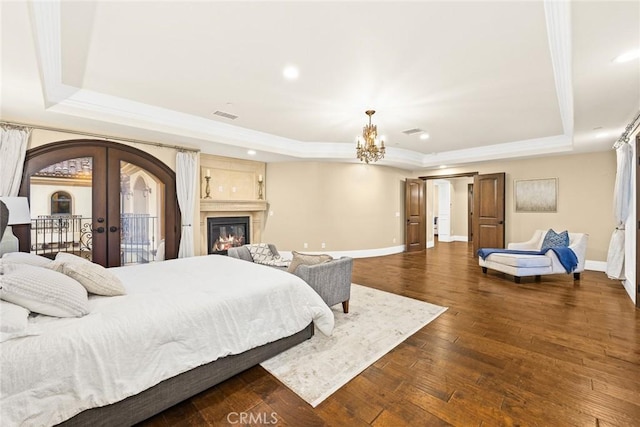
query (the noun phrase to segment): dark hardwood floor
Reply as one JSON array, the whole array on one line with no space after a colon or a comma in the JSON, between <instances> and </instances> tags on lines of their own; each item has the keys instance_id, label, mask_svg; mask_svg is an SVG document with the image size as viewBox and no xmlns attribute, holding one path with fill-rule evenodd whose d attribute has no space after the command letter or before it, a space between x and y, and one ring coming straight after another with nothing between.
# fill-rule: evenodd
<instances>
[{"instance_id":1,"label":"dark hardwood floor","mask_svg":"<svg viewBox=\"0 0 640 427\"><path fill-rule=\"evenodd\" d=\"M438 244L437 248L423 252L355 260L352 282L449 307L447 311L383 357L314 409L258 366L162 413L142 424L146 426L166 426L239 425L241 412L265 425L294 426L426 426L437 425L475 426L486 425L595 426L640 426L640 310L636 309L619 282L609 280L603 273L586 271L576 283L570 275L543 276L540 281L525 277L519 286L508 276L492 271L483 276L468 244L457 242Z\"/></svg>"}]
</instances>

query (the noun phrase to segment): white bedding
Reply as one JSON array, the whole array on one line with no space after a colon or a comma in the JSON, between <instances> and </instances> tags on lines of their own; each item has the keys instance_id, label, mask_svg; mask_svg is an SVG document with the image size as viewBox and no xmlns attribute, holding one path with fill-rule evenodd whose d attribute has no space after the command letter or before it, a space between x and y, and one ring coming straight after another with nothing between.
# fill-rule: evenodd
<instances>
[{"instance_id":1,"label":"white bedding","mask_svg":"<svg viewBox=\"0 0 640 427\"><path fill-rule=\"evenodd\" d=\"M61 422L86 409L107 405L136 394L168 378L224 356L236 354L298 332L311 322L324 334L330 334L333 327L333 314L319 296L304 282L296 276L277 269L223 256L212 255L109 269L121 279L128 295L112 297L90 296L90 313L83 318L61 319L39 315L30 317L29 326L37 334L0 343L0 419L3 426L18 425L49 425Z\"/></svg>"}]
</instances>

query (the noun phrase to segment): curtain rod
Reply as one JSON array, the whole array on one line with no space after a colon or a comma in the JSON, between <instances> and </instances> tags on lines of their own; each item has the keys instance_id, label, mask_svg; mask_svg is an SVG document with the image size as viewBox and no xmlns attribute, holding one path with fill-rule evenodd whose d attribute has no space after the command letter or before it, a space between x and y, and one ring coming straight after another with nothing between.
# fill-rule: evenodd
<instances>
[{"instance_id":1,"label":"curtain rod","mask_svg":"<svg viewBox=\"0 0 640 427\"><path fill-rule=\"evenodd\" d=\"M629 143L629 135L633 133L637 129L640 124L640 111L639 111L629 125L626 126L625 130L622 134L614 144L612 148L617 149L625 143Z\"/></svg>"},{"instance_id":2,"label":"curtain rod","mask_svg":"<svg viewBox=\"0 0 640 427\"><path fill-rule=\"evenodd\" d=\"M92 137L115 141L121 141L140 144L149 145L157 147L174 149L180 151L194 152L199 153L200 149L191 148L175 145L164 144L162 143L127 138L117 137L107 135L83 132L52 127L23 123L3 121L0 121L0 125L20 126L29 128L74 134Z\"/></svg>"}]
</instances>

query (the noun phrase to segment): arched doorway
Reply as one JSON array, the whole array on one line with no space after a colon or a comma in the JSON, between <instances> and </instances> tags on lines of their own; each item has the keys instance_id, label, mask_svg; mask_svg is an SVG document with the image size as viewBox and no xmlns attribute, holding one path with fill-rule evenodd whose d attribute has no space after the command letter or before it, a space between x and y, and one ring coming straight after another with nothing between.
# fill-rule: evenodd
<instances>
[{"instance_id":1,"label":"arched doorway","mask_svg":"<svg viewBox=\"0 0 640 427\"><path fill-rule=\"evenodd\" d=\"M165 258L175 258L178 253L180 216L176 198L175 173L166 165L151 155L133 147L107 141L83 139L56 142L29 150L26 156L20 195L29 198L36 227L42 216L44 228L35 232L28 226L15 226L14 232L20 240L20 251L37 253L41 251L50 257L61 251L74 252L106 267L119 266L123 264L152 261L161 244ZM76 218L62 220L52 214L33 212L42 203L36 197L38 185L55 185L65 192L84 191L79 201L84 200L87 205L83 212L77 211ZM137 216L132 220L126 209L137 203L144 203L149 207L144 217ZM128 180L143 177L144 188L135 189L130 187ZM139 226L145 221L144 232L132 231L132 226ZM142 202L136 202L137 195L148 199Z\"/></svg>"}]
</instances>

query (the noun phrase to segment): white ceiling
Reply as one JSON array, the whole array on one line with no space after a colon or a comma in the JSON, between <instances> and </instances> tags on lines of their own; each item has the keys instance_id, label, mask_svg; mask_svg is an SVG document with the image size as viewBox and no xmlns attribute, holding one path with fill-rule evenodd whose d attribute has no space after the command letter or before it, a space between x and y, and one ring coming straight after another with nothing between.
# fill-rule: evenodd
<instances>
[{"instance_id":1,"label":"white ceiling","mask_svg":"<svg viewBox=\"0 0 640 427\"><path fill-rule=\"evenodd\" d=\"M196 147L207 153L248 158L247 149L257 149L256 161L315 160L355 161L355 138L367 120L364 110L376 109L373 119L388 146L387 157L379 163L413 170L478 161L566 152L608 150L640 108L640 60L619 64L611 62L619 53L640 48L640 1L589 1L579 2L503 1L324 2L320 1L203 2L155 1L129 2L48 2L2 2L2 119ZM298 80L285 80L281 70L291 63L301 70ZM420 128L431 135L427 141L401 133L411 128ZM216 109L239 116L235 121L213 115Z\"/></svg>"}]
</instances>

